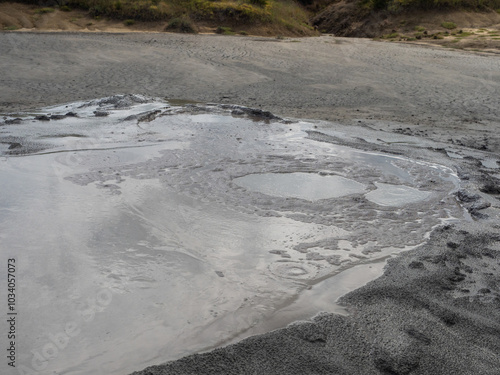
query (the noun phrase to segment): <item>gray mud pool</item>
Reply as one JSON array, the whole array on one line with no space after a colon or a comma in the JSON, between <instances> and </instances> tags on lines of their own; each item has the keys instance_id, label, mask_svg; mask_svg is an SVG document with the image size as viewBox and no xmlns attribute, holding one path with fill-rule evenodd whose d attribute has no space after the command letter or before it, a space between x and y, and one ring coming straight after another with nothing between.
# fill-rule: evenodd
<instances>
[{"instance_id":1,"label":"gray mud pool","mask_svg":"<svg viewBox=\"0 0 500 375\"><path fill-rule=\"evenodd\" d=\"M19 366L38 374L124 374L241 339L246 336L282 327L297 319L305 319L322 310L343 312L335 302L336 298L378 276L387 257L422 243L434 226L462 217L463 213L453 194L459 181L449 168L400 156L370 152L310 138L310 131L318 132L317 123L284 120L259 110L227 105L194 105L174 106L165 101L128 95L46 108L36 113L3 116L0 122L0 218L2 251L17 255L19 292L18 303L23 315L19 322Z\"/></svg>"}]
</instances>

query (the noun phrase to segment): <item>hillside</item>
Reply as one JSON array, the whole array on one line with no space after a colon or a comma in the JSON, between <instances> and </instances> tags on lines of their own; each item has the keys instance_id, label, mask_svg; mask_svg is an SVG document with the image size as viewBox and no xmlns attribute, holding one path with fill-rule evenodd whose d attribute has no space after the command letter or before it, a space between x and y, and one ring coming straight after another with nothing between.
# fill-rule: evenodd
<instances>
[{"instance_id":1,"label":"hillside","mask_svg":"<svg viewBox=\"0 0 500 375\"><path fill-rule=\"evenodd\" d=\"M406 1L396 0L387 1L383 0L340 0L329 5L313 16L311 22L319 31L345 37L368 37L391 41L407 41L419 43L436 44L454 48L483 49L500 49L500 0L484 1L482 6L471 4L467 5L466 0L456 0L454 4L439 0L426 3L431 5L423 5L425 0Z\"/></svg>"},{"instance_id":2,"label":"hillside","mask_svg":"<svg viewBox=\"0 0 500 375\"><path fill-rule=\"evenodd\" d=\"M0 30L55 30L78 31L144 31L196 33L214 33L269 36L273 37L296 36L313 36L322 33L348 37L367 37L390 41L436 44L452 48L500 51L500 0L339 0L335 1L325 0L104 0L26 0L14 3L0 1Z\"/></svg>"},{"instance_id":3,"label":"hillside","mask_svg":"<svg viewBox=\"0 0 500 375\"><path fill-rule=\"evenodd\" d=\"M290 36L309 36L318 34L310 24L309 20L313 14L294 0L221 0L217 1L201 0L62 0L37 1L27 0L14 3L0 1L0 29L7 30L27 29L54 30L123 31L165 31L191 33L204 32L216 32L224 34L249 34L269 36L285 35Z\"/></svg>"}]
</instances>

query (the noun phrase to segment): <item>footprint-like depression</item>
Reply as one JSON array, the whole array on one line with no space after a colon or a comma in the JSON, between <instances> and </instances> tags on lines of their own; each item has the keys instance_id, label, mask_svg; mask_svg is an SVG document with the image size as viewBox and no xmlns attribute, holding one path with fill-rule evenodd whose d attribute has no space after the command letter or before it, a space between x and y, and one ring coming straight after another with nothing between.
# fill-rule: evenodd
<instances>
[{"instance_id":1,"label":"footprint-like depression","mask_svg":"<svg viewBox=\"0 0 500 375\"><path fill-rule=\"evenodd\" d=\"M348 269L353 280L353 267L368 264L422 243L433 227L463 215L452 194L459 183L452 169L403 156L365 150L366 141L357 148L344 146L337 131L334 143L327 134L336 124L284 120L264 111L233 105L187 104L177 107L166 101L131 94L46 108L35 113L7 114L0 119L0 217L2 247L19 259L20 304L23 308L23 326L19 339L25 347L19 354L19 363L38 372L74 374L121 374L220 345L269 319L285 324L285 320L276 319L282 308L308 300L298 296L327 279L332 297L324 296L334 311L334 290L344 288L335 277Z\"/></svg>"}]
</instances>

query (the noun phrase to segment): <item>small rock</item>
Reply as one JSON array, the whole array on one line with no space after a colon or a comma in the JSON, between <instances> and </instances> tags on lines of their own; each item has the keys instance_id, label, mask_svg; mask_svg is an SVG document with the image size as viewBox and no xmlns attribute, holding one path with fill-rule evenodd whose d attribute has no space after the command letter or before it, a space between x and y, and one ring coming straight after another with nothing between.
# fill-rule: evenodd
<instances>
[{"instance_id":1,"label":"small rock","mask_svg":"<svg viewBox=\"0 0 500 375\"><path fill-rule=\"evenodd\" d=\"M408 266L409 268L414 269L425 269L425 267L423 263L418 261L412 261Z\"/></svg>"},{"instance_id":2,"label":"small rock","mask_svg":"<svg viewBox=\"0 0 500 375\"><path fill-rule=\"evenodd\" d=\"M471 193L465 190L460 190L457 192L457 196L460 201L465 202L472 202L476 201L480 199L480 196L476 194Z\"/></svg>"},{"instance_id":3,"label":"small rock","mask_svg":"<svg viewBox=\"0 0 500 375\"><path fill-rule=\"evenodd\" d=\"M483 200L480 201L475 203L470 207L469 211L475 211L482 210L491 206L491 203L490 203Z\"/></svg>"},{"instance_id":4,"label":"small rock","mask_svg":"<svg viewBox=\"0 0 500 375\"><path fill-rule=\"evenodd\" d=\"M8 149L10 150L13 149L20 148L23 146L19 143L11 143Z\"/></svg>"},{"instance_id":5,"label":"small rock","mask_svg":"<svg viewBox=\"0 0 500 375\"><path fill-rule=\"evenodd\" d=\"M491 179L493 180L486 182L480 190L481 192L489 194L500 194L500 183L495 179L496 180Z\"/></svg>"},{"instance_id":6,"label":"small rock","mask_svg":"<svg viewBox=\"0 0 500 375\"><path fill-rule=\"evenodd\" d=\"M245 114L245 112L243 110L239 109L235 109L231 111L231 114L237 116L241 116Z\"/></svg>"},{"instance_id":7,"label":"small rock","mask_svg":"<svg viewBox=\"0 0 500 375\"><path fill-rule=\"evenodd\" d=\"M22 119L20 118L16 118L14 119L6 120L5 123L7 125L16 125L21 123L22 121Z\"/></svg>"},{"instance_id":8,"label":"small rock","mask_svg":"<svg viewBox=\"0 0 500 375\"><path fill-rule=\"evenodd\" d=\"M105 117L109 115L109 112L103 111L94 111L94 115L97 117Z\"/></svg>"},{"instance_id":9,"label":"small rock","mask_svg":"<svg viewBox=\"0 0 500 375\"><path fill-rule=\"evenodd\" d=\"M54 115L50 116L50 119L53 120L58 120L63 119L67 116L63 115Z\"/></svg>"}]
</instances>

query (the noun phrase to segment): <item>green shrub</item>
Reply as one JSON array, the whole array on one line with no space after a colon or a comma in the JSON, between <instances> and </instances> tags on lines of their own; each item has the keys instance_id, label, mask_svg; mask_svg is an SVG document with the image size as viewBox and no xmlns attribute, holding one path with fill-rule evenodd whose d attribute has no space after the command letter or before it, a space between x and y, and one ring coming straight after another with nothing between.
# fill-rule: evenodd
<instances>
[{"instance_id":1,"label":"green shrub","mask_svg":"<svg viewBox=\"0 0 500 375\"><path fill-rule=\"evenodd\" d=\"M61 6L58 8L62 11L66 12L70 12L72 10L69 6L65 5Z\"/></svg>"},{"instance_id":2,"label":"green shrub","mask_svg":"<svg viewBox=\"0 0 500 375\"><path fill-rule=\"evenodd\" d=\"M46 7L47 8L43 8L35 10L35 13L38 14L44 14L54 12L55 10L54 8Z\"/></svg>"},{"instance_id":3,"label":"green shrub","mask_svg":"<svg viewBox=\"0 0 500 375\"><path fill-rule=\"evenodd\" d=\"M312 0L48 0L59 4L61 11L63 5L75 9L82 9L88 11L88 15L94 18L99 17L124 21L128 20L143 21L165 21L177 19L182 19L186 22L175 21L167 24L165 29L186 32L196 32L195 24L201 22L206 26L211 26L215 27L220 24L239 28L244 25L261 26L267 23L277 25L276 34L281 28L285 34L291 33L298 34L310 34L310 31L314 31L308 23L310 16L309 12L300 5L303 1L312 2ZM37 3L42 0L18 0L16 1ZM395 0L382 0L386 1L397 1Z\"/></svg>"},{"instance_id":4,"label":"green shrub","mask_svg":"<svg viewBox=\"0 0 500 375\"><path fill-rule=\"evenodd\" d=\"M422 32L425 31L425 27L419 26L415 26L414 30L418 32Z\"/></svg>"},{"instance_id":5,"label":"green shrub","mask_svg":"<svg viewBox=\"0 0 500 375\"><path fill-rule=\"evenodd\" d=\"M234 33L230 27L226 27L218 26L215 31L218 34L229 35L233 35Z\"/></svg>"},{"instance_id":6,"label":"green shrub","mask_svg":"<svg viewBox=\"0 0 500 375\"><path fill-rule=\"evenodd\" d=\"M175 18L171 19L165 28L165 31L177 31L183 33L195 33L197 32L196 28L190 19L183 17L179 17L181 18Z\"/></svg>"},{"instance_id":7,"label":"green shrub","mask_svg":"<svg viewBox=\"0 0 500 375\"><path fill-rule=\"evenodd\" d=\"M471 32L463 32L462 30L455 36L458 38L462 38L467 37L473 35L475 35L475 33Z\"/></svg>"},{"instance_id":8,"label":"green shrub","mask_svg":"<svg viewBox=\"0 0 500 375\"><path fill-rule=\"evenodd\" d=\"M105 17L115 19L127 20L130 19L137 21L159 21L167 19L169 15L167 11L169 7L166 3L158 3L158 5L154 5L150 0L68 0L72 6L88 9L90 17Z\"/></svg>"},{"instance_id":9,"label":"green shrub","mask_svg":"<svg viewBox=\"0 0 500 375\"><path fill-rule=\"evenodd\" d=\"M129 26L131 26L135 24L135 20L131 19L128 19L124 21L124 25Z\"/></svg>"},{"instance_id":10,"label":"green shrub","mask_svg":"<svg viewBox=\"0 0 500 375\"><path fill-rule=\"evenodd\" d=\"M191 7L192 15L195 20L207 20L220 22L225 20L229 20L233 22L244 23L256 22L259 21L266 22L271 20L271 15L268 9L246 3L239 3L231 1L223 2L224 1L214 2L203 0L191 0Z\"/></svg>"},{"instance_id":11,"label":"green shrub","mask_svg":"<svg viewBox=\"0 0 500 375\"><path fill-rule=\"evenodd\" d=\"M374 0L372 1L373 7L373 9L378 10L380 10L387 9L389 2L389 0Z\"/></svg>"},{"instance_id":12,"label":"green shrub","mask_svg":"<svg viewBox=\"0 0 500 375\"><path fill-rule=\"evenodd\" d=\"M250 3L256 5L263 7L264 7L268 4L267 0L250 0Z\"/></svg>"},{"instance_id":13,"label":"green shrub","mask_svg":"<svg viewBox=\"0 0 500 375\"><path fill-rule=\"evenodd\" d=\"M391 39L399 37L399 34L396 32L389 34L383 36L384 39Z\"/></svg>"},{"instance_id":14,"label":"green shrub","mask_svg":"<svg viewBox=\"0 0 500 375\"><path fill-rule=\"evenodd\" d=\"M444 28L450 30L454 29L458 26L453 22L444 22L440 25Z\"/></svg>"},{"instance_id":15,"label":"green shrub","mask_svg":"<svg viewBox=\"0 0 500 375\"><path fill-rule=\"evenodd\" d=\"M20 28L14 25L10 25L12 26L7 26L3 28L3 30L10 31L18 30Z\"/></svg>"}]
</instances>

